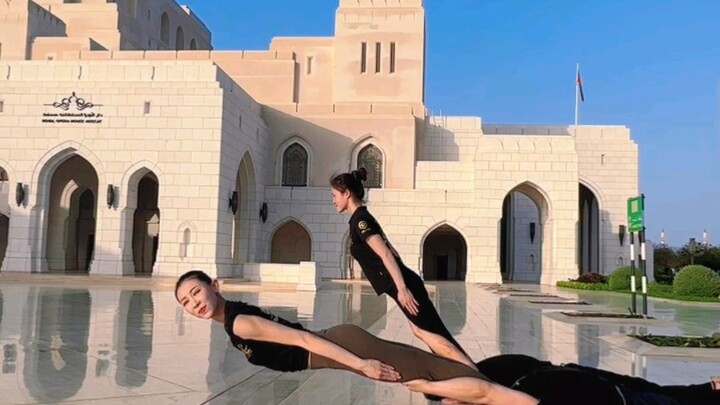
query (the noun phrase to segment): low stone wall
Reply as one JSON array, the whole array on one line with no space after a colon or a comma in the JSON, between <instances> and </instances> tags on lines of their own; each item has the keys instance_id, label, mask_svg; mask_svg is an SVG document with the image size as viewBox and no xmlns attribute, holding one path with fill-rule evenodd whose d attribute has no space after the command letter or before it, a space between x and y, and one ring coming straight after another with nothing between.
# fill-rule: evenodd
<instances>
[{"instance_id":1,"label":"low stone wall","mask_svg":"<svg viewBox=\"0 0 720 405\"><path fill-rule=\"evenodd\" d=\"M298 264L257 263L248 263L243 265L243 278L250 281L265 282L290 283L297 284L297 291L316 291L319 281L315 262L302 262Z\"/></svg>"}]
</instances>

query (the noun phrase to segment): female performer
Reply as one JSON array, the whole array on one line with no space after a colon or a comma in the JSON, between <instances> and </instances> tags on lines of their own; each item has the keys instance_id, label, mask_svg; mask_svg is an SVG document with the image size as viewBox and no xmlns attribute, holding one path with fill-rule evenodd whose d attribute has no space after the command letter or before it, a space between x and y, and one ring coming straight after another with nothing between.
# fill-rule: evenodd
<instances>
[{"instance_id":1,"label":"female performer","mask_svg":"<svg viewBox=\"0 0 720 405\"><path fill-rule=\"evenodd\" d=\"M219 284L201 271L195 270L182 275L177 282L175 292L176 298L188 314L203 319L211 319L223 324L234 346L243 352L248 360L253 364L284 372L327 368L347 370L376 380L404 382L412 389L418 391L473 404L502 405L537 405L538 400L528 395L491 382L481 374L463 364L434 355L411 346L382 340L353 325L341 325L319 332L306 331L302 325L284 320L257 307L238 301L226 301L219 292ZM420 386L432 382L426 390Z\"/></svg>"},{"instance_id":2,"label":"female performer","mask_svg":"<svg viewBox=\"0 0 720 405\"><path fill-rule=\"evenodd\" d=\"M365 192L362 182L367 179L367 172L363 167L350 173L340 174L331 180L333 203L339 213L351 213L349 234L352 242L351 253L354 259L358 261L365 275L378 295L387 294L395 300L410 322L410 326L415 336L421 340L437 355L463 363L474 369L475 365L472 360L453 337L444 324L429 297L422 279L405 265L397 252L391 245L378 222L363 204Z\"/></svg>"}]
</instances>

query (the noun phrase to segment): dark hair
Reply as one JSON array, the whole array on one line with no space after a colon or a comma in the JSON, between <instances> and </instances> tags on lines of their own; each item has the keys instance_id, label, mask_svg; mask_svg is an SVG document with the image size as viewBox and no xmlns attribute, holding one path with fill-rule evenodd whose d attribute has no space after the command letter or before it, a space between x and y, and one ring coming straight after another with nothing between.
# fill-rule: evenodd
<instances>
[{"instance_id":1,"label":"dark hair","mask_svg":"<svg viewBox=\"0 0 720 405\"><path fill-rule=\"evenodd\" d=\"M175 288L175 296L177 301L177 292L179 287L183 282L187 280L196 279L211 286L213 279L204 272L200 270L192 270L185 273L179 277L176 283Z\"/></svg>"},{"instance_id":2,"label":"dark hair","mask_svg":"<svg viewBox=\"0 0 720 405\"><path fill-rule=\"evenodd\" d=\"M362 202L365 195L364 187L362 182L367 180L367 173L366 169L362 167L349 173L345 173L335 176L330 183L333 188L341 192L349 190L352 195Z\"/></svg>"}]
</instances>

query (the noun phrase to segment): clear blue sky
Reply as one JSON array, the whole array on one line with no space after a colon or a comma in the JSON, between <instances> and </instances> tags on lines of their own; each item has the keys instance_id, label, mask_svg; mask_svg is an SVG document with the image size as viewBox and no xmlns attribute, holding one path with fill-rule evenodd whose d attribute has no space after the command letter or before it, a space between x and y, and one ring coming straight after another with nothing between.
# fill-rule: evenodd
<instances>
[{"instance_id":1,"label":"clear blue sky","mask_svg":"<svg viewBox=\"0 0 720 405\"><path fill-rule=\"evenodd\" d=\"M427 58L426 103L429 109L445 115L478 115L487 123L526 124L569 124L573 121L575 64L580 61L586 100L581 106L580 124L626 124L640 149L640 186L646 196L648 237L658 242L660 229L665 229L670 243L678 246L707 229L713 244L720 244L720 133L718 125L720 84L720 3L712 0L675 1L657 0L620 1L440 0L425 0L427 23ZM215 49L267 49L272 36L333 36L336 0L269 1L185 0L212 30Z\"/></svg>"}]
</instances>

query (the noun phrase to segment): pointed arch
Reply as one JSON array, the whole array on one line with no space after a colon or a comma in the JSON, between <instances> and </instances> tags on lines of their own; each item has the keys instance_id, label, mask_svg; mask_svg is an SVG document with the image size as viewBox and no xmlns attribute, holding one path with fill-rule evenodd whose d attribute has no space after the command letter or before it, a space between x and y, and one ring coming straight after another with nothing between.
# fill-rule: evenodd
<instances>
[{"instance_id":1,"label":"pointed arch","mask_svg":"<svg viewBox=\"0 0 720 405\"><path fill-rule=\"evenodd\" d=\"M193 256L193 247L197 240L197 236L198 228L194 221L183 221L177 229L177 239L179 242L179 248L178 257L182 260Z\"/></svg>"},{"instance_id":2,"label":"pointed arch","mask_svg":"<svg viewBox=\"0 0 720 405\"><path fill-rule=\"evenodd\" d=\"M604 259L602 254L603 236L606 232L605 227L605 219L603 213L603 197L600 192L598 187L588 178L584 176L580 176L578 190L578 219L576 231L577 265L580 274L591 273L600 273L604 267Z\"/></svg>"},{"instance_id":3,"label":"pointed arch","mask_svg":"<svg viewBox=\"0 0 720 405\"><path fill-rule=\"evenodd\" d=\"M152 173L157 180L159 184L163 184L163 179L164 175L161 169L156 163L144 160L135 163L124 171L120 185L125 189L120 191L121 195L122 206L136 208L137 188L132 188L132 185L137 185L140 179L149 173Z\"/></svg>"},{"instance_id":4,"label":"pointed arch","mask_svg":"<svg viewBox=\"0 0 720 405\"><path fill-rule=\"evenodd\" d=\"M38 231L43 233L40 239L41 245L46 242L42 247L44 258L41 262L42 269L65 271L70 270L88 271L93 258L96 232L97 202L99 183L98 174L93 165L79 154L73 153L67 156L61 155L49 162L43 169L38 192L41 198L33 211L42 225Z\"/></svg>"},{"instance_id":5,"label":"pointed arch","mask_svg":"<svg viewBox=\"0 0 720 405\"><path fill-rule=\"evenodd\" d=\"M252 236L256 227L256 215L257 190L256 173L252 157L250 151L246 151L243 155L238 165L238 169L236 173L234 188L238 195L238 208L233 220L233 235L232 256L234 265L246 263L250 261L255 242Z\"/></svg>"},{"instance_id":6,"label":"pointed arch","mask_svg":"<svg viewBox=\"0 0 720 405\"><path fill-rule=\"evenodd\" d=\"M167 12L163 12L161 16L160 27L160 38L166 45L170 45L170 23L169 18Z\"/></svg>"},{"instance_id":7,"label":"pointed arch","mask_svg":"<svg viewBox=\"0 0 720 405\"><path fill-rule=\"evenodd\" d=\"M124 274L144 273L151 273L159 253L160 245L160 238L162 198L162 173L156 163L148 161L139 161L127 169L123 174L120 186L121 190L121 220L123 225L120 230L120 238L123 248Z\"/></svg>"},{"instance_id":8,"label":"pointed arch","mask_svg":"<svg viewBox=\"0 0 720 405\"><path fill-rule=\"evenodd\" d=\"M526 181L506 189L505 195L515 192L520 192L528 196L538 207L542 211L542 215L549 219L551 218L552 208L552 202L547 192L543 188L531 181Z\"/></svg>"},{"instance_id":9,"label":"pointed arch","mask_svg":"<svg viewBox=\"0 0 720 405\"><path fill-rule=\"evenodd\" d=\"M311 174L313 165L314 156L309 143L300 134L293 134L279 146L276 161L276 178L277 184L290 187L306 187L312 185L312 178Z\"/></svg>"},{"instance_id":10,"label":"pointed arch","mask_svg":"<svg viewBox=\"0 0 720 405\"><path fill-rule=\"evenodd\" d=\"M303 261L310 261L312 257L312 242L311 233L307 227L300 221L294 218L287 218L276 227L271 235L271 263L276 263L297 264Z\"/></svg>"},{"instance_id":11,"label":"pointed arch","mask_svg":"<svg viewBox=\"0 0 720 405\"><path fill-rule=\"evenodd\" d=\"M351 164L350 171L357 169L362 165L368 171L368 179L364 185L368 188L381 188L385 185L387 161L387 155L377 138L372 135L366 135L355 142L351 151Z\"/></svg>"},{"instance_id":12,"label":"pointed arch","mask_svg":"<svg viewBox=\"0 0 720 405\"><path fill-rule=\"evenodd\" d=\"M542 282L542 278L550 274L550 267L553 262L552 253L552 210L550 198L543 188L530 181L525 181L510 188L506 191L501 209L499 243L499 259L502 278L507 281L518 280L526 282Z\"/></svg>"},{"instance_id":13,"label":"pointed arch","mask_svg":"<svg viewBox=\"0 0 720 405\"><path fill-rule=\"evenodd\" d=\"M183 30L182 26L178 26L176 30L175 39L175 50L184 50L185 48L184 30Z\"/></svg>"},{"instance_id":14,"label":"pointed arch","mask_svg":"<svg viewBox=\"0 0 720 405\"><path fill-rule=\"evenodd\" d=\"M604 202L606 199L603 192L601 187L594 181L587 176L579 175L579 183L587 188L594 194L598 201L599 209L602 210L604 206Z\"/></svg>"},{"instance_id":15,"label":"pointed arch","mask_svg":"<svg viewBox=\"0 0 720 405\"><path fill-rule=\"evenodd\" d=\"M28 206L33 206L47 203L49 191L49 182L56 169L66 161L76 155L81 157L88 162L93 168L98 178L98 184L107 184L105 168L100 159L91 150L75 141L67 141L47 151L38 161L33 170L31 181L31 185L37 185L34 191L32 186L31 191L28 197Z\"/></svg>"},{"instance_id":16,"label":"pointed arch","mask_svg":"<svg viewBox=\"0 0 720 405\"><path fill-rule=\"evenodd\" d=\"M425 280L465 280L468 266L468 254L467 237L455 226L446 221L442 221L432 227L425 233L421 239L421 252L422 262L421 271Z\"/></svg>"}]
</instances>

